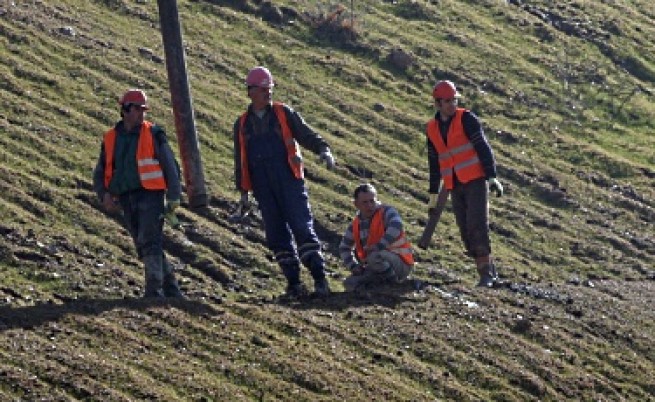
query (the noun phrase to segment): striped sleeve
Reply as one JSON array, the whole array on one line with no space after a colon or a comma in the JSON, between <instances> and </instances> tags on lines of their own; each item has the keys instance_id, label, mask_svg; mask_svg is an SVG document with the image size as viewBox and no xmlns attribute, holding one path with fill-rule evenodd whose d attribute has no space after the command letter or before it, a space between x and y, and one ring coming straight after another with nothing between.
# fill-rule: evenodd
<instances>
[{"instance_id":1,"label":"striped sleeve","mask_svg":"<svg viewBox=\"0 0 655 402\"><path fill-rule=\"evenodd\" d=\"M485 135L481 124L477 116L469 111L463 114L462 121L465 133L474 147L484 170L486 178L495 177L497 175L494 155L488 140Z\"/></svg>"},{"instance_id":2,"label":"striped sleeve","mask_svg":"<svg viewBox=\"0 0 655 402\"><path fill-rule=\"evenodd\" d=\"M428 192L431 193L435 193L435 194L439 192L439 184L441 180L441 176L439 164L438 159L438 153L436 149L428 137L427 140L428 161L429 181L429 185Z\"/></svg>"},{"instance_id":3,"label":"striped sleeve","mask_svg":"<svg viewBox=\"0 0 655 402\"><path fill-rule=\"evenodd\" d=\"M384 220L385 234L377 245L376 247L380 250L386 249L388 246L396 240L403 230L403 225L402 220L397 210L390 206L385 206L384 216Z\"/></svg>"}]
</instances>

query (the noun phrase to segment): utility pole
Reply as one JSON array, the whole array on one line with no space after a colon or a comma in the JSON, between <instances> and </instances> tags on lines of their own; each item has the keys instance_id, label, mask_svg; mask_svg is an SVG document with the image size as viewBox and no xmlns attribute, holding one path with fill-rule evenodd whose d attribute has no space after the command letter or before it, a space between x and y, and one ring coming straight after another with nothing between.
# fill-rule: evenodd
<instances>
[{"instance_id":1,"label":"utility pole","mask_svg":"<svg viewBox=\"0 0 655 402\"><path fill-rule=\"evenodd\" d=\"M191 208L207 206L207 197L198 140L195 125L185 60L185 54L182 42L182 37L176 0L157 0L170 90L171 94L177 139L183 164L184 178Z\"/></svg>"}]
</instances>

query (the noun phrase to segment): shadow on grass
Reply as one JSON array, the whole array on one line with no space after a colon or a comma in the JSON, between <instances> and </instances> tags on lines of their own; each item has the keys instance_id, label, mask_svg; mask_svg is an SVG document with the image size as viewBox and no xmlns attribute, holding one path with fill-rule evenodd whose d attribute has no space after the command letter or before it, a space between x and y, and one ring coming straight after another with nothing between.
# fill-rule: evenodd
<instances>
[{"instance_id":1,"label":"shadow on grass","mask_svg":"<svg viewBox=\"0 0 655 402\"><path fill-rule=\"evenodd\" d=\"M175 299L81 299L58 305L51 304L23 307L0 307L0 332L16 328L31 329L49 322L55 322L67 315L98 315L108 310L120 309L144 311L153 308L162 307L167 308L171 307L184 311L189 314L199 316L211 316L221 314L214 307L199 301Z\"/></svg>"},{"instance_id":2,"label":"shadow on grass","mask_svg":"<svg viewBox=\"0 0 655 402\"><path fill-rule=\"evenodd\" d=\"M282 297L272 301L272 303L298 310L319 310L342 311L350 308L357 307L373 306L375 305L390 308L394 308L400 304L407 303L416 303L420 301L411 295L415 290L413 281L408 281L401 284L393 284L371 285L363 289L352 292L334 292L328 297L321 297L311 296L307 298L299 300L290 300Z\"/></svg>"}]
</instances>

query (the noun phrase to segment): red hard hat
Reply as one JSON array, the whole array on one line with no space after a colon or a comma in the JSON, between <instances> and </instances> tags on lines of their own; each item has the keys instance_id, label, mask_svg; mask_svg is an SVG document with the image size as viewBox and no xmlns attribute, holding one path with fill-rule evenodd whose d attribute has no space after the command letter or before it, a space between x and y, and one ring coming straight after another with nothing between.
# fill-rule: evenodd
<instances>
[{"instance_id":1,"label":"red hard hat","mask_svg":"<svg viewBox=\"0 0 655 402\"><path fill-rule=\"evenodd\" d=\"M437 82L433 89L433 97L436 99L449 99L454 98L460 96L453 82L447 80L444 80Z\"/></svg>"},{"instance_id":2,"label":"red hard hat","mask_svg":"<svg viewBox=\"0 0 655 402\"><path fill-rule=\"evenodd\" d=\"M149 109L147 102L147 97L144 91L136 89L131 89L126 92L123 95L120 99L119 102L120 105L133 104L142 106L145 110Z\"/></svg>"},{"instance_id":3,"label":"red hard hat","mask_svg":"<svg viewBox=\"0 0 655 402\"><path fill-rule=\"evenodd\" d=\"M272 75L268 69L261 66L259 66L254 68L249 71L246 80L246 85L249 87L253 86L257 87L270 88L274 86L274 81Z\"/></svg>"}]
</instances>

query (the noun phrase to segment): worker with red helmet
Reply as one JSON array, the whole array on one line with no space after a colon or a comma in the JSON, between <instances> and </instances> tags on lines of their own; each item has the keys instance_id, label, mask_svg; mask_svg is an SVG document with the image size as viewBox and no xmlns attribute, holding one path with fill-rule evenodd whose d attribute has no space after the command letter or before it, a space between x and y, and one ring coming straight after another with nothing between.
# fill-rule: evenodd
<instances>
[{"instance_id":1,"label":"worker with red helmet","mask_svg":"<svg viewBox=\"0 0 655 402\"><path fill-rule=\"evenodd\" d=\"M137 253L145 268L145 284L144 297L184 297L175 278L172 265L166 260L163 250L163 217L171 214L180 205L181 189L178 166L163 129L145 119L145 113L149 108L145 92L138 89L129 89L119 100L121 120L104 135L97 164L94 171L94 188L104 209L111 213L122 210L126 226L134 241Z\"/></svg>"},{"instance_id":2,"label":"worker with red helmet","mask_svg":"<svg viewBox=\"0 0 655 402\"><path fill-rule=\"evenodd\" d=\"M435 116L427 124L427 141L429 168L429 209L435 208L438 194L443 186L451 193L452 204L458 227L468 255L474 258L479 276L478 286L491 288L498 279L497 270L492 258L489 232L488 191L494 191L498 197L503 195L503 187L497 179L496 164L490 144L484 134L479 118L471 111L458 107L459 92L451 81L441 80L433 87L433 94L436 110Z\"/></svg>"},{"instance_id":3,"label":"worker with red helmet","mask_svg":"<svg viewBox=\"0 0 655 402\"><path fill-rule=\"evenodd\" d=\"M241 191L241 206L247 210L250 203L248 193L252 192L257 201L264 222L267 246L274 254L276 260L287 280L286 295L292 297L303 297L308 292L300 279L300 263L308 268L313 278L315 294L321 296L329 295L330 289L325 274L325 261L319 240L315 232L303 174L304 169L300 146L320 155L320 160L325 162L329 170L335 166L334 158L326 141L309 126L298 113L286 104L272 101L274 81L270 72L266 67L258 66L249 71L246 78L247 94L251 101L247 111L238 118L234 125L235 186Z\"/></svg>"}]
</instances>

